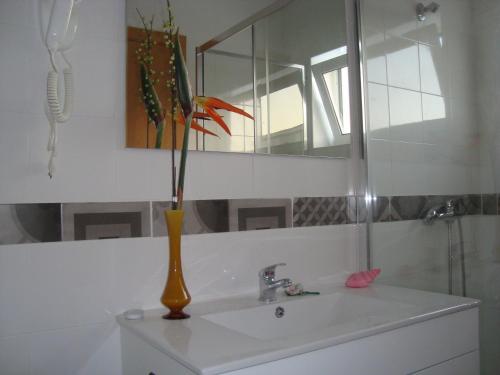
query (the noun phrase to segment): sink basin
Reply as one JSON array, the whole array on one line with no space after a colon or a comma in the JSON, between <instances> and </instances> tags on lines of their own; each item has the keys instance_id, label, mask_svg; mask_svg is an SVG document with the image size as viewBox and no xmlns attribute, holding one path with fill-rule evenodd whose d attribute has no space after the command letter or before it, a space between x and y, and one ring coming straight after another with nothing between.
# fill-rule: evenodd
<instances>
[{"instance_id":1,"label":"sink basin","mask_svg":"<svg viewBox=\"0 0 500 375\"><path fill-rule=\"evenodd\" d=\"M307 333L312 334L333 326L350 326L357 325L370 326L383 324L414 310L417 306L400 302L337 292L329 295L301 297L295 300L250 308L203 315L202 318L218 325L260 340L273 340ZM278 307L283 316L278 317L277 311Z\"/></svg>"},{"instance_id":2,"label":"sink basin","mask_svg":"<svg viewBox=\"0 0 500 375\"><path fill-rule=\"evenodd\" d=\"M163 309L146 312L143 320L128 320L123 316L118 317L118 321L123 329L144 341L188 369L192 373L200 375L214 375L234 371L238 373L253 374L251 368L287 358L295 358L308 352L315 364L324 363L326 370L313 373L331 374L330 358L337 364L330 354L337 353L340 363L346 352L336 351L335 346L356 341L383 333L399 338L398 328L415 329L410 326L446 316L456 317L455 313L460 312L477 319L477 311L464 312L478 307L479 301L466 298L373 284L369 288L350 289L338 284L324 284L310 285L310 290L319 290L321 295L290 297L281 295L276 303L266 304L258 301L256 293L217 300L206 301L192 304L187 308L192 317L186 320L172 321L162 319ZM363 340L371 349L365 349L367 353L396 352L402 342L423 339L420 335L411 334L400 340L389 339L381 352L376 341ZM354 362L348 359L343 370L359 364L364 370L343 371L341 367L337 372L341 374L352 373L358 374L367 373L364 361ZM282 371L267 371L259 373L306 373L311 370L308 366L299 369L288 367ZM449 341L454 342L457 331L472 339L475 335L464 327L464 331L453 329ZM440 347L436 340L448 334L445 327L433 336L434 347ZM374 371L378 374L415 373L415 371ZM278 306L284 310L283 316L277 317L275 313ZM282 365L291 366L297 362L285 361ZM429 323L432 332L436 330L435 323ZM138 347L132 346L132 352L136 354ZM452 320L461 327L461 320ZM464 350L473 347L465 343ZM328 361L323 361L321 356L328 356ZM442 344L447 348L455 345ZM436 354L440 350L429 350ZM456 354L450 352L448 358Z\"/></svg>"}]
</instances>

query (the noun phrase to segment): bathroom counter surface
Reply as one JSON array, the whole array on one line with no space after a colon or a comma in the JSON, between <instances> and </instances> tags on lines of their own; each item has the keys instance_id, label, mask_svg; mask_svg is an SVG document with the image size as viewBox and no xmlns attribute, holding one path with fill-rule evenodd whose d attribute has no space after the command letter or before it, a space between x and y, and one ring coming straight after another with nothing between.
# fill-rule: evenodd
<instances>
[{"instance_id":1,"label":"bathroom counter surface","mask_svg":"<svg viewBox=\"0 0 500 375\"><path fill-rule=\"evenodd\" d=\"M191 318L186 320L170 321L160 318L166 311L161 309L146 311L143 320L127 320L121 315L116 318L120 326L132 332L160 351L164 353L196 373L206 375L222 373L281 359L340 344L472 308L477 307L480 302L473 299L381 285L373 285L363 289L350 289L340 285L309 285L307 289L321 292L320 296L310 296L290 297L281 294L277 301L270 304L260 303L254 294L191 304L185 311L191 314ZM320 327L313 321L308 321L308 315L299 310L299 328L295 321L289 328L293 333L289 335L278 334L267 337L266 325L257 335L243 333L247 327L236 330L217 323L218 316L228 312L232 315L247 314L261 314L263 309L254 309L265 306L273 311L277 306L284 306L285 313L290 310L290 319L297 319L297 313L293 316L294 304L302 306L314 306L322 298L329 298L335 296L339 296L356 301L375 301L374 311L353 311L358 308L363 310L368 304L359 302L351 303L345 312L337 314L335 324ZM277 322L275 317L266 315L267 324L285 324L284 320ZM342 304L342 298L335 297L329 305ZM389 312L381 310L380 306L398 306ZM313 319L319 320L317 311ZM249 321L248 325L259 324Z\"/></svg>"}]
</instances>

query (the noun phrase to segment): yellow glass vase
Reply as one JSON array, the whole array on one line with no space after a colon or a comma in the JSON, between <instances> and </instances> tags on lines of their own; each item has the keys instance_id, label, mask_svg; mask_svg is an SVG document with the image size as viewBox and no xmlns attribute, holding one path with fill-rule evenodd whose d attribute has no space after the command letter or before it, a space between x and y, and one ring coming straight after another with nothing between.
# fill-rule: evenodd
<instances>
[{"instance_id":1,"label":"yellow glass vase","mask_svg":"<svg viewBox=\"0 0 500 375\"><path fill-rule=\"evenodd\" d=\"M191 299L190 295L186 287L183 276L181 258L181 241L182 227L184 214L184 210L167 210L164 212L169 238L169 265L167 281L161 299L162 304L166 306L171 311L162 318L172 320L189 318L191 316L181 310L190 303Z\"/></svg>"}]
</instances>

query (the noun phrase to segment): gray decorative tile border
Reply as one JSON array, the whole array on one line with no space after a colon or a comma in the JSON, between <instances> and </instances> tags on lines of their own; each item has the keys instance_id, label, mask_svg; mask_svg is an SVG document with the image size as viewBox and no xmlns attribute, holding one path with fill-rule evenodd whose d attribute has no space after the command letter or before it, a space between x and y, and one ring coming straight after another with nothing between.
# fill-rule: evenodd
<instances>
[{"instance_id":1,"label":"gray decorative tile border","mask_svg":"<svg viewBox=\"0 0 500 375\"><path fill-rule=\"evenodd\" d=\"M294 199L293 216L293 227L299 227L332 225L345 224L348 222L347 215L347 197L302 197Z\"/></svg>"},{"instance_id":2,"label":"gray decorative tile border","mask_svg":"<svg viewBox=\"0 0 500 375\"><path fill-rule=\"evenodd\" d=\"M271 229L291 227L291 199L231 199L229 200L201 200L184 202L184 217L183 234L189 234L215 233L235 231ZM166 236L167 231L163 212L171 207L170 202L152 202L153 232L153 237Z\"/></svg>"},{"instance_id":3,"label":"gray decorative tile border","mask_svg":"<svg viewBox=\"0 0 500 375\"><path fill-rule=\"evenodd\" d=\"M171 206L169 202L142 202L65 203L0 204L0 245L9 244L136 237L159 237L167 235L163 212ZM183 234L217 233L239 231L349 224L367 222L367 208L364 196L333 196L331 197L303 197L276 199L231 199L186 201L184 205L185 215ZM380 196L372 198L371 222L391 222L422 219L429 208L443 203L450 199L457 200L460 215L500 215L500 194L467 194L462 195L394 196Z\"/></svg>"},{"instance_id":4,"label":"gray decorative tile border","mask_svg":"<svg viewBox=\"0 0 500 375\"><path fill-rule=\"evenodd\" d=\"M410 220L419 220L424 218L428 210L437 205L444 204L447 200L452 199L458 203L458 211L460 215L497 215L500 211L498 208L500 204L497 194L486 194L482 195L476 194L466 194L464 195L440 195L418 196L398 196L386 197L382 196L374 199L373 216L373 222L401 221Z\"/></svg>"}]
</instances>

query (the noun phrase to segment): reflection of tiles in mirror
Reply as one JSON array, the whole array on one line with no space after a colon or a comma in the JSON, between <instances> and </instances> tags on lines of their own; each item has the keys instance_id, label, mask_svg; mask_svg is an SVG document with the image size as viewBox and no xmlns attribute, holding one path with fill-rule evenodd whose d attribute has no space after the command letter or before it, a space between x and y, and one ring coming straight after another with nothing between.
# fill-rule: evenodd
<instances>
[{"instance_id":1,"label":"reflection of tiles in mirror","mask_svg":"<svg viewBox=\"0 0 500 375\"><path fill-rule=\"evenodd\" d=\"M302 197L294 199L293 224L296 227L317 226L343 224L347 223L347 197Z\"/></svg>"},{"instance_id":2,"label":"reflection of tiles in mirror","mask_svg":"<svg viewBox=\"0 0 500 375\"><path fill-rule=\"evenodd\" d=\"M144 237L150 235L150 225L149 202L113 202L111 203L64 203L62 208L63 226L63 241L119 238Z\"/></svg>"},{"instance_id":3,"label":"reflection of tiles in mirror","mask_svg":"<svg viewBox=\"0 0 500 375\"><path fill-rule=\"evenodd\" d=\"M234 199L229 201L229 231L236 231L256 230L284 228L291 227L291 199Z\"/></svg>"},{"instance_id":4,"label":"reflection of tiles in mirror","mask_svg":"<svg viewBox=\"0 0 500 375\"><path fill-rule=\"evenodd\" d=\"M226 232L229 230L228 215L228 200L199 200L195 201L184 201L184 213L183 234L196 234L209 233ZM152 206L153 214L153 236L167 236L167 230L164 215L164 211L171 208L171 202L153 202Z\"/></svg>"},{"instance_id":5,"label":"reflection of tiles in mirror","mask_svg":"<svg viewBox=\"0 0 500 375\"><path fill-rule=\"evenodd\" d=\"M40 242L49 242L60 241L61 235L60 204L45 203L43 204L4 204L0 205L0 244L14 244Z\"/></svg>"}]
</instances>

